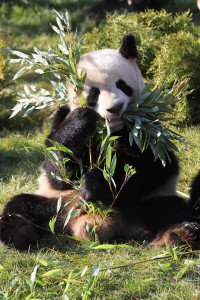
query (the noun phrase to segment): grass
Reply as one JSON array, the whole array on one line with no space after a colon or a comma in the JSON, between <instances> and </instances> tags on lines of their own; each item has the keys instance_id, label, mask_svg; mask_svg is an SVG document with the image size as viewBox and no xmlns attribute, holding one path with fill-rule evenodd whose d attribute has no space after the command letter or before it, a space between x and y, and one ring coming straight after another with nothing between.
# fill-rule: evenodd
<instances>
[{"instance_id":1,"label":"grass","mask_svg":"<svg viewBox=\"0 0 200 300\"><path fill-rule=\"evenodd\" d=\"M43 133L38 133L34 135L28 134L24 135L15 133L17 134L9 134L1 137L0 153L0 206L1 209L3 204L15 193L20 193L23 191L32 191L36 188L36 183L35 181L39 171L39 167L42 157L42 147L41 140L43 137Z\"/></svg>"},{"instance_id":2,"label":"grass","mask_svg":"<svg viewBox=\"0 0 200 300\"><path fill-rule=\"evenodd\" d=\"M84 299L83 296L88 293L88 299L151 299L161 299L165 300L182 299L186 300L199 299L199 291L198 268L199 259L193 255L192 260L190 255L186 255L181 259L174 260L172 257L163 259L156 259L157 252L138 246L133 247L129 249L117 248L109 250L94 251L85 246L81 246L77 244L76 249L73 245L69 252L60 252L54 249L50 249L40 250L34 253L19 253L10 249L10 255L6 255L7 250L0 248L0 255L4 257L1 270L1 284L0 293L6 297L1 299ZM181 278L181 271L186 264L188 259L194 263L188 269ZM30 279L36 265L37 271L32 287ZM100 271L96 276L92 276L92 273L97 265L100 266ZM82 272L87 266L88 268L85 274L81 276L76 276L77 272ZM89 287L89 283L92 277L96 279L93 286ZM113 268L125 264L125 267ZM63 293L69 297L63 298ZM167 251L165 255L170 255Z\"/></svg>"},{"instance_id":3,"label":"grass","mask_svg":"<svg viewBox=\"0 0 200 300\"><path fill-rule=\"evenodd\" d=\"M81 242L65 237L54 237L50 236L38 245L37 249L22 253L12 249L0 247L0 299L99 299L125 299L152 299L173 300L177 299L192 300L200 299L199 289L200 281L198 276L200 261L199 253L183 255L177 258L172 256L169 250L155 250L129 242L125 248L118 246L112 249L98 250L92 249L92 244ZM5 204L13 195L23 192L33 192L37 187L36 179L39 173L39 167L42 160L43 141L48 131L42 132L37 132L29 134L13 134L5 132L1 134L0 155L0 176L1 180L0 187L0 210ZM185 137L186 143L179 145L180 150L179 155L181 166L181 177L178 190L188 194L190 181L197 171L200 164L200 132L199 127L181 128L180 133ZM96 265L100 266L101 271L95 276L91 276ZM154 256L163 253L170 256L155 260ZM88 266L87 273L80 278L80 273ZM37 265L36 276L34 280L33 271ZM108 268L124 265L124 267L113 269ZM187 268L187 260L192 261ZM50 275L43 275L50 270ZM108 269L102 272L101 269ZM180 250L176 250L177 255Z\"/></svg>"},{"instance_id":4,"label":"grass","mask_svg":"<svg viewBox=\"0 0 200 300\"><path fill-rule=\"evenodd\" d=\"M84 13L90 5L99 1L97 0L84 0L80 1L76 0L70 0L66 1L62 0L48 1L34 1L30 0L27 5L18 4L9 6L5 4L0 6L1 25L3 29L8 31L10 35L10 39L12 42L12 48L23 51L23 50L27 51L32 50L35 45L40 49L46 49L46 46L56 42L54 34L53 36L53 31L49 25L50 23L55 24L55 16L53 12L53 8L60 12L64 12L66 8L70 13L73 28L78 30L79 34L83 35L86 32L91 30L96 24L95 20L88 16Z\"/></svg>"}]
</instances>

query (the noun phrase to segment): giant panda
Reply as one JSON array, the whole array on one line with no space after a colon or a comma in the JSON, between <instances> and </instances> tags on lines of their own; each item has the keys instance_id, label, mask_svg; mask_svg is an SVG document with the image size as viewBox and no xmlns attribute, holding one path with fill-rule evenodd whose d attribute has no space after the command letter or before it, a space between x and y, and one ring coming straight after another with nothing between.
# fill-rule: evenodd
<instances>
[{"instance_id":1,"label":"giant panda","mask_svg":"<svg viewBox=\"0 0 200 300\"><path fill-rule=\"evenodd\" d=\"M69 86L70 101L56 112L51 131L46 140L46 146L51 146L51 140L55 141L72 150L77 157L82 157L84 166L88 166L89 159L86 144L88 137L95 134L97 123L104 119L108 121L110 128L116 128L119 124L122 129L115 133L119 138L115 152L117 156L117 164L114 178L117 187L121 187L124 179L124 164L130 164L136 171L123 188L114 204L112 195L107 182L98 168L85 168L80 189L73 189L66 181L57 179L62 174L52 163L47 156L44 158L39 179L39 189L33 194L22 194L15 196L6 204L0 219L0 239L6 244L14 245L18 249L24 250L35 244L48 230L50 221L56 214L58 198L62 198L62 206L58 213L54 231L59 234L63 234L85 239L91 239L91 228L96 228L96 233L100 242L106 242L134 240L141 243L145 240L155 247L164 245L168 243L173 246L189 243L194 247L198 244L200 233L200 226L193 221L191 206L176 194L176 188L179 172L178 160L172 151L167 151L170 158L165 167L158 158L155 162L154 155L149 147L142 153L136 144L131 147L129 143L128 131L123 124L122 115L126 110L129 104L137 100L144 86L144 82L140 71L136 63L138 55L135 38L130 32L124 36L119 50L106 49L90 52L81 56L77 69L79 73L84 70L87 75L83 90L86 101L86 108L81 107L79 98L75 96ZM104 217L97 213L90 214L80 206L81 199L93 203L101 201L106 209L113 204L111 214L102 213ZM80 208L78 215L71 218L65 227L64 225L66 218L72 209ZM74 162L66 164L66 175L74 168ZM76 173L71 179L76 180ZM65 152L64 157L69 157ZM54 177L49 175L53 173Z\"/></svg>"}]
</instances>

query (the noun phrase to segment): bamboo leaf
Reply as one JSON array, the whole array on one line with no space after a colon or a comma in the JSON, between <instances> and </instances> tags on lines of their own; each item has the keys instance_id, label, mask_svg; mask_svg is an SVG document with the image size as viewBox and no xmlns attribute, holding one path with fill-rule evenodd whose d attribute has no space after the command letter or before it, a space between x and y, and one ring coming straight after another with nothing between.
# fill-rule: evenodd
<instances>
[{"instance_id":1,"label":"bamboo leaf","mask_svg":"<svg viewBox=\"0 0 200 300\"><path fill-rule=\"evenodd\" d=\"M110 179L107 173L105 167L103 170L103 174L104 178L107 182L110 182Z\"/></svg>"},{"instance_id":2,"label":"bamboo leaf","mask_svg":"<svg viewBox=\"0 0 200 300\"><path fill-rule=\"evenodd\" d=\"M65 46L64 48L64 46L59 44L58 47L61 51L63 54L68 55L69 54L68 49L67 50Z\"/></svg>"},{"instance_id":3,"label":"bamboo leaf","mask_svg":"<svg viewBox=\"0 0 200 300\"><path fill-rule=\"evenodd\" d=\"M64 28L61 21L59 17L56 17L56 19L58 26L61 31L64 31Z\"/></svg>"},{"instance_id":4,"label":"bamboo leaf","mask_svg":"<svg viewBox=\"0 0 200 300\"><path fill-rule=\"evenodd\" d=\"M36 265L32 273L30 278L31 282L31 283L30 287L31 291L32 292L35 280L38 267Z\"/></svg>"},{"instance_id":5,"label":"bamboo leaf","mask_svg":"<svg viewBox=\"0 0 200 300\"><path fill-rule=\"evenodd\" d=\"M33 293L32 293L26 297L25 300L32 300L33 299L32 296L33 298Z\"/></svg>"},{"instance_id":6,"label":"bamboo leaf","mask_svg":"<svg viewBox=\"0 0 200 300\"><path fill-rule=\"evenodd\" d=\"M74 207L72 207L69 211L65 220L63 228L64 227L65 229L65 227L68 223L70 220L72 216L72 212L74 211Z\"/></svg>"},{"instance_id":7,"label":"bamboo leaf","mask_svg":"<svg viewBox=\"0 0 200 300\"><path fill-rule=\"evenodd\" d=\"M10 59L9 62L12 63L21 63L22 61L22 59Z\"/></svg>"},{"instance_id":8,"label":"bamboo leaf","mask_svg":"<svg viewBox=\"0 0 200 300\"><path fill-rule=\"evenodd\" d=\"M117 247L117 245L111 244L103 244L99 245L91 247L91 249L98 250L104 250L113 249Z\"/></svg>"},{"instance_id":9,"label":"bamboo leaf","mask_svg":"<svg viewBox=\"0 0 200 300\"><path fill-rule=\"evenodd\" d=\"M54 25L51 25L52 29L58 34L60 35L60 31L58 27Z\"/></svg>"},{"instance_id":10,"label":"bamboo leaf","mask_svg":"<svg viewBox=\"0 0 200 300\"><path fill-rule=\"evenodd\" d=\"M100 270L100 266L98 265L96 266L95 266L92 272L92 276L97 276L98 275Z\"/></svg>"},{"instance_id":11,"label":"bamboo leaf","mask_svg":"<svg viewBox=\"0 0 200 300\"><path fill-rule=\"evenodd\" d=\"M2 50L12 55L15 55L19 57L25 59L30 57L26 54L19 51L13 50L6 48L1 48Z\"/></svg>"},{"instance_id":12,"label":"bamboo leaf","mask_svg":"<svg viewBox=\"0 0 200 300\"><path fill-rule=\"evenodd\" d=\"M42 264L44 266L48 266L48 264L45 260L41 259L40 258L39 263Z\"/></svg>"},{"instance_id":13,"label":"bamboo leaf","mask_svg":"<svg viewBox=\"0 0 200 300\"><path fill-rule=\"evenodd\" d=\"M57 216L54 216L49 222L49 227L52 233L54 234L55 232L54 233L55 228L55 224L57 219Z\"/></svg>"},{"instance_id":14,"label":"bamboo leaf","mask_svg":"<svg viewBox=\"0 0 200 300\"><path fill-rule=\"evenodd\" d=\"M112 148L109 144L106 151L106 169L109 170L110 168L111 162L112 152Z\"/></svg>"},{"instance_id":15,"label":"bamboo leaf","mask_svg":"<svg viewBox=\"0 0 200 300\"><path fill-rule=\"evenodd\" d=\"M54 8L53 10L56 14L61 20L64 20L64 17L60 14L58 12L58 10L57 12Z\"/></svg>"},{"instance_id":16,"label":"bamboo leaf","mask_svg":"<svg viewBox=\"0 0 200 300\"><path fill-rule=\"evenodd\" d=\"M35 73L40 74L44 74L44 71L41 69L37 69L36 68Z\"/></svg>"},{"instance_id":17,"label":"bamboo leaf","mask_svg":"<svg viewBox=\"0 0 200 300\"><path fill-rule=\"evenodd\" d=\"M61 195L58 199L57 204L57 214L59 212L62 205L62 197Z\"/></svg>"},{"instance_id":18,"label":"bamboo leaf","mask_svg":"<svg viewBox=\"0 0 200 300\"><path fill-rule=\"evenodd\" d=\"M23 106L23 104L19 104L19 103L13 108L13 112L9 118L12 118L16 115L22 110Z\"/></svg>"},{"instance_id":19,"label":"bamboo leaf","mask_svg":"<svg viewBox=\"0 0 200 300\"><path fill-rule=\"evenodd\" d=\"M29 66L25 66L18 71L13 78L13 80L15 80L19 78L21 76L27 71L33 68L33 65L27 65Z\"/></svg>"},{"instance_id":20,"label":"bamboo leaf","mask_svg":"<svg viewBox=\"0 0 200 300\"><path fill-rule=\"evenodd\" d=\"M52 270L51 270L47 272L46 271L43 275L42 273L42 277L53 277L61 274L62 273L62 269L54 269Z\"/></svg>"},{"instance_id":21,"label":"bamboo leaf","mask_svg":"<svg viewBox=\"0 0 200 300\"><path fill-rule=\"evenodd\" d=\"M116 153L115 153L112 159L109 172L110 172L111 177L113 177L113 176L115 172L117 162L117 158Z\"/></svg>"},{"instance_id":22,"label":"bamboo leaf","mask_svg":"<svg viewBox=\"0 0 200 300\"><path fill-rule=\"evenodd\" d=\"M83 277L86 273L88 269L88 266L86 266L82 271L80 277Z\"/></svg>"}]
</instances>

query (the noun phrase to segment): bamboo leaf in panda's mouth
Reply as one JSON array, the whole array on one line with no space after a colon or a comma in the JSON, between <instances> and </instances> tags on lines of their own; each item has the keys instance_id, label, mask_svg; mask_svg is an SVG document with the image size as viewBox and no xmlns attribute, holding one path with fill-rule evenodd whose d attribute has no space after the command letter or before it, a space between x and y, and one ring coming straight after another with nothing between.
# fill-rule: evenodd
<instances>
[{"instance_id":1,"label":"bamboo leaf in panda's mouth","mask_svg":"<svg viewBox=\"0 0 200 300\"><path fill-rule=\"evenodd\" d=\"M156 89L151 90L152 86L152 83L147 83L145 87L141 94L141 97L135 102L129 105L128 108L122 117L127 128L129 132L129 139L130 147L134 143L143 151L150 147L155 157L155 161L160 158L164 166L169 158L168 151L179 151L174 142L177 141L182 141L181 136L170 129L170 123L173 119L173 110L172 105L175 102L180 100L179 93L179 86L183 86L183 81L179 84L175 84L169 92L164 92L164 86Z\"/></svg>"}]
</instances>

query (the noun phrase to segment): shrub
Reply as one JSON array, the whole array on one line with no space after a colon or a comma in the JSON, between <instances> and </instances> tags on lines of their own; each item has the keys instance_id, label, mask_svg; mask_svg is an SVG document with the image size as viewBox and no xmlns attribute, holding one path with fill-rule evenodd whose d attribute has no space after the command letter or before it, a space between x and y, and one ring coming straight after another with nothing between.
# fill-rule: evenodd
<instances>
[{"instance_id":1,"label":"shrub","mask_svg":"<svg viewBox=\"0 0 200 300\"><path fill-rule=\"evenodd\" d=\"M187 101L186 105L187 109L187 120L193 123L200 123L200 84L199 80L200 72L200 54L199 50L200 44L200 39L194 36L194 34L188 32L180 31L180 32L163 37L160 41L160 47L159 51L156 51L156 55L151 65L150 71L154 75L154 80L158 85L162 84L164 79L168 85L177 80L182 80L182 78L189 78L188 89L192 91L187 97Z\"/></svg>"},{"instance_id":2,"label":"shrub","mask_svg":"<svg viewBox=\"0 0 200 300\"><path fill-rule=\"evenodd\" d=\"M132 31L136 37L140 56L139 65L143 74L147 80L153 80L156 85L165 83L167 88L176 81L180 81L184 79L188 79L188 91L194 90L187 98L184 103L177 105L176 113L179 120L195 123L200 122L200 113L196 113L200 108L199 100L200 86L198 79L199 75L199 46L200 40L198 39L199 27L195 26L188 11L175 16L163 10L159 12L149 10L139 14L118 15L114 14L107 17L107 23L104 27L99 29L95 28L91 34L87 34L85 41L85 50L104 48L119 48L121 41L121 37L127 32Z\"/></svg>"},{"instance_id":3,"label":"shrub","mask_svg":"<svg viewBox=\"0 0 200 300\"><path fill-rule=\"evenodd\" d=\"M11 84L11 81L9 69L7 63L6 64L7 54L3 51L1 51L1 48L6 46L8 42L7 42L5 33L1 31L0 34L0 130L1 130L5 127L7 122L6 122L9 116L7 111L8 105L13 99L12 93L10 89L9 88Z\"/></svg>"}]
</instances>

